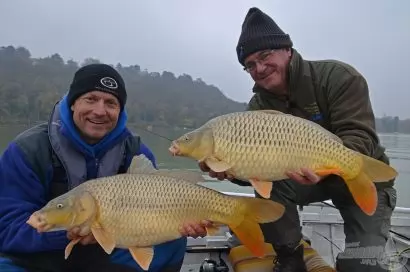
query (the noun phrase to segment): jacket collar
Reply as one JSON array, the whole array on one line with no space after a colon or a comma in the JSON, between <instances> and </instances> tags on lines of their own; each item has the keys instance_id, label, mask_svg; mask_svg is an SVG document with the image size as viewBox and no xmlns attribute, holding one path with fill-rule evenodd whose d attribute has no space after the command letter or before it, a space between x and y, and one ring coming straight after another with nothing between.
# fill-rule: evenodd
<instances>
[{"instance_id":1,"label":"jacket collar","mask_svg":"<svg viewBox=\"0 0 410 272\"><path fill-rule=\"evenodd\" d=\"M66 95L61 100L56 103L50 115L49 122L49 130L51 125L55 125L55 122L59 127L59 132L71 142L72 146L82 153L87 156L94 157L100 157L107 151L119 142L131 135L131 134L126 125L127 117L125 109L121 112L116 128L103 138L101 141L94 145L89 145L83 140L82 140L75 127L73 122L71 113L69 108L67 104ZM56 116L58 120L54 120Z\"/></svg>"}]
</instances>

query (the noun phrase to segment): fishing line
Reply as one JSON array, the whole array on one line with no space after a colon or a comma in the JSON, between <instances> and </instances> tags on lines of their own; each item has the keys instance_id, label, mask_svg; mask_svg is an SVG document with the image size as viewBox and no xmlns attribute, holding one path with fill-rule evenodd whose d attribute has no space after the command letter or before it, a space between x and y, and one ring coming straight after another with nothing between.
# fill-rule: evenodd
<instances>
[{"instance_id":1,"label":"fishing line","mask_svg":"<svg viewBox=\"0 0 410 272\"><path fill-rule=\"evenodd\" d=\"M171 142L174 140L171 140L171 139L167 137L153 132L149 130L142 127L138 127L141 129L147 132L162 138L167 140Z\"/></svg>"}]
</instances>

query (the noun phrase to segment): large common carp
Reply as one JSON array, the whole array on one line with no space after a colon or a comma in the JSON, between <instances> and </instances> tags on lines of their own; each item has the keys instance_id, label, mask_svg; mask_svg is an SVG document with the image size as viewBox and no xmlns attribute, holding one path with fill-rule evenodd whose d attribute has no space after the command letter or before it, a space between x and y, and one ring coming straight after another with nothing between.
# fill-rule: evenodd
<instances>
[{"instance_id":1,"label":"large common carp","mask_svg":"<svg viewBox=\"0 0 410 272\"><path fill-rule=\"evenodd\" d=\"M264 238L258 223L272 222L280 218L284 212L284 208L281 204L268 200L245 197L230 196L196 184L205 181L201 173L196 172L173 170L156 170L144 155L134 157L128 173L90 180L74 188L68 192L50 201L40 210L32 214L27 223L42 232L80 227L82 234L87 234L91 231L97 241L109 255L115 247L128 249L137 263L144 269L148 269L153 257L153 246L168 241L181 237L179 227L185 222L198 222L202 220L209 220L229 226L242 242L246 246L257 256L262 257L264 253ZM67 259L73 247L80 239L70 241L66 248Z\"/></svg>"},{"instance_id":2,"label":"large common carp","mask_svg":"<svg viewBox=\"0 0 410 272\"><path fill-rule=\"evenodd\" d=\"M272 188L272 182L288 178L285 173L289 171L296 171L300 173L300 168L311 168L318 176L337 175L343 178L355 201L362 211L369 215L374 214L377 204L377 194L374 182L386 182L398 176L396 170L384 163L355 151L344 146L341 139L337 136L311 121L288 114L272 110L237 112L223 115L213 118L197 129L186 134L173 141L169 150L174 155L189 157L207 164L210 169L216 172L225 172L238 179L250 182L254 188L262 197L269 198Z\"/></svg>"}]
</instances>

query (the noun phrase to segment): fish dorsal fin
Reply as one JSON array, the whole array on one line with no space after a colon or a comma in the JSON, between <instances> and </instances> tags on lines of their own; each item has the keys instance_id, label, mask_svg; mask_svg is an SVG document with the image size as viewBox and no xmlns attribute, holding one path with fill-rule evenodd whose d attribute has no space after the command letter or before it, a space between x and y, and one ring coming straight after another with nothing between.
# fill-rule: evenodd
<instances>
[{"instance_id":1,"label":"fish dorsal fin","mask_svg":"<svg viewBox=\"0 0 410 272\"><path fill-rule=\"evenodd\" d=\"M206 182L202 174L197 171L182 170L176 169L171 170L165 169L161 169L159 170L155 168L151 162L145 155L141 154L141 155L134 156L127 172L129 174L151 174L158 175L167 176L192 182L193 183Z\"/></svg>"},{"instance_id":2,"label":"fish dorsal fin","mask_svg":"<svg viewBox=\"0 0 410 272\"><path fill-rule=\"evenodd\" d=\"M154 173L157 171L154 167L152 163L144 154L140 154L133 157L133 158L127 172L129 174L149 174Z\"/></svg>"},{"instance_id":3,"label":"fish dorsal fin","mask_svg":"<svg viewBox=\"0 0 410 272\"><path fill-rule=\"evenodd\" d=\"M342 139L333 133L325 129L324 129L332 139L340 143L340 144L344 144L343 143Z\"/></svg>"},{"instance_id":4,"label":"fish dorsal fin","mask_svg":"<svg viewBox=\"0 0 410 272\"><path fill-rule=\"evenodd\" d=\"M258 110L256 111L261 112L269 114L286 114L282 112L281 111L273 110L272 110Z\"/></svg>"},{"instance_id":5,"label":"fish dorsal fin","mask_svg":"<svg viewBox=\"0 0 410 272\"><path fill-rule=\"evenodd\" d=\"M194 183L205 182L206 182L206 180L200 172L196 171L184 170L180 170L174 169L170 170L164 169L160 169L154 174L159 175L173 177L173 178L180 179Z\"/></svg>"},{"instance_id":6,"label":"fish dorsal fin","mask_svg":"<svg viewBox=\"0 0 410 272\"><path fill-rule=\"evenodd\" d=\"M343 143L342 139L333 133L324 128L320 125L314 122L307 119L303 119L311 122L315 127L315 125L321 129L325 135L326 133L331 138L336 141L342 144L344 144ZM256 110L256 111L265 113L270 114L285 114L289 115L289 114L274 110ZM297 118L301 118L296 116L295 116Z\"/></svg>"},{"instance_id":7,"label":"fish dorsal fin","mask_svg":"<svg viewBox=\"0 0 410 272\"><path fill-rule=\"evenodd\" d=\"M340 142L338 143L343 144L343 142L341 138L335 134L321 126L321 125L310 120L304 119L308 122L314 126L316 126L321 132L337 142Z\"/></svg>"}]
</instances>

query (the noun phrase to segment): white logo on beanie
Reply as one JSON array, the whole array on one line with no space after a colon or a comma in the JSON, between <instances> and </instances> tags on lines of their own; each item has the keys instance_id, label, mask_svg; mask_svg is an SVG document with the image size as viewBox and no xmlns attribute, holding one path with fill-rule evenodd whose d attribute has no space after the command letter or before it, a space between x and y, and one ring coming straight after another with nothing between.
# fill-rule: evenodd
<instances>
[{"instance_id":1,"label":"white logo on beanie","mask_svg":"<svg viewBox=\"0 0 410 272\"><path fill-rule=\"evenodd\" d=\"M113 78L109 77L105 77L101 79L100 82L102 85L110 89L116 89L118 88L118 84L117 83Z\"/></svg>"}]
</instances>

